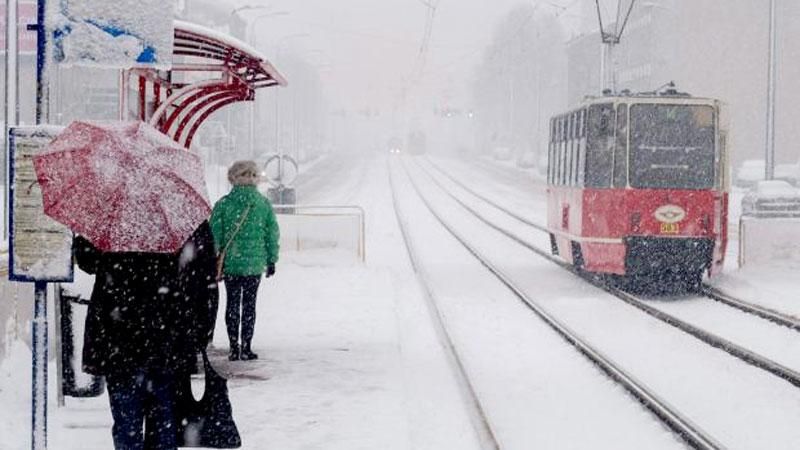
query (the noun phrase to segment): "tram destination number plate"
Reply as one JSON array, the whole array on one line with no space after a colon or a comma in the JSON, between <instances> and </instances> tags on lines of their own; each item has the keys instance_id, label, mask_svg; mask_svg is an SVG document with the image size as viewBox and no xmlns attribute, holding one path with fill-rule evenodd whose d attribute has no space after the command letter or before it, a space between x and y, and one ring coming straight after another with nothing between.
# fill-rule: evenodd
<instances>
[{"instance_id":1,"label":"tram destination number plate","mask_svg":"<svg viewBox=\"0 0 800 450\"><path fill-rule=\"evenodd\" d=\"M680 228L678 223L660 223L660 232L663 234L675 234L679 233Z\"/></svg>"}]
</instances>

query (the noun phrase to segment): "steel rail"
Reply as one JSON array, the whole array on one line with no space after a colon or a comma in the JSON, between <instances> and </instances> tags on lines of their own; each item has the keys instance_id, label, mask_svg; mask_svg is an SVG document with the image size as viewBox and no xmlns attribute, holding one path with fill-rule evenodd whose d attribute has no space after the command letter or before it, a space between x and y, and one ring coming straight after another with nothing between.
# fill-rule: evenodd
<instances>
[{"instance_id":1,"label":"steel rail","mask_svg":"<svg viewBox=\"0 0 800 450\"><path fill-rule=\"evenodd\" d=\"M425 160L435 169L455 184L466 191L478 198L489 204L513 218L525 224L544 232L548 232L547 228L540 224L534 222L520 215L497 203L491 199L479 193L451 175L443 170L440 166L429 159Z\"/></svg>"},{"instance_id":2,"label":"steel rail","mask_svg":"<svg viewBox=\"0 0 800 450\"><path fill-rule=\"evenodd\" d=\"M652 391L648 387L621 368L552 315L537 302L530 298L503 273L478 251L437 213L428 200L422 193L418 185L409 172L407 166L402 165L414 189L429 211L446 230L524 304L557 333L611 378L623 387L655 415L661 421L694 448L701 449L721 449L725 447ZM465 204L456 199L461 206Z\"/></svg>"},{"instance_id":3,"label":"steel rail","mask_svg":"<svg viewBox=\"0 0 800 450\"><path fill-rule=\"evenodd\" d=\"M736 298L704 282L700 294L710 299L737 309L741 311L800 332L800 319L772 309ZM522 217L491 199L479 193L445 171L440 166L429 159L425 160L440 173L464 190L513 218L538 230L549 233L546 227Z\"/></svg>"},{"instance_id":4,"label":"steel rail","mask_svg":"<svg viewBox=\"0 0 800 450\"><path fill-rule=\"evenodd\" d=\"M533 245L516 235L484 218L480 213L450 192L445 187L426 172L436 186L479 220L531 251L580 276L588 282L647 314L684 332L715 348L719 349L753 366L763 370L785 380L795 386L800 388L800 373L771 359L760 355L728 340L700 328L649 305L644 301L633 295L590 276Z\"/></svg>"},{"instance_id":5,"label":"steel rail","mask_svg":"<svg viewBox=\"0 0 800 450\"><path fill-rule=\"evenodd\" d=\"M800 331L800 320L787 314L766 307L742 300L736 298L710 285L704 283L701 290L701 294L712 300L716 301L737 309L746 313L751 314L774 323L787 327L796 331Z\"/></svg>"},{"instance_id":6,"label":"steel rail","mask_svg":"<svg viewBox=\"0 0 800 450\"><path fill-rule=\"evenodd\" d=\"M417 274L426 300L426 305L431 316L437 336L442 344L455 373L454 374L459 384L463 398L469 407L469 416L482 448L489 450L500 450L500 446L475 389L468 376L461 357L452 340L446 326L444 317L439 307L431 286L427 273L419 263L419 259L411 244L411 240L408 234L408 226L402 216L397 198L394 177L388 161L387 166L391 188L393 207L412 267Z\"/></svg>"}]
</instances>

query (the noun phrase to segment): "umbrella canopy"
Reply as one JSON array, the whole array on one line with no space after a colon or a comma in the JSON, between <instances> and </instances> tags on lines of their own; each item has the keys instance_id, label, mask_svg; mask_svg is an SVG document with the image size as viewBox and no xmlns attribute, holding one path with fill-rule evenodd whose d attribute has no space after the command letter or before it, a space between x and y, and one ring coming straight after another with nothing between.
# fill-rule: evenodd
<instances>
[{"instance_id":1,"label":"umbrella canopy","mask_svg":"<svg viewBox=\"0 0 800 450\"><path fill-rule=\"evenodd\" d=\"M172 252L178 250L200 223L208 218L210 211L205 185L203 165L199 156L185 149L146 123L140 122L88 122L74 121L54 139L33 161L42 192L45 213L85 237L99 249L105 251Z\"/></svg>"}]
</instances>

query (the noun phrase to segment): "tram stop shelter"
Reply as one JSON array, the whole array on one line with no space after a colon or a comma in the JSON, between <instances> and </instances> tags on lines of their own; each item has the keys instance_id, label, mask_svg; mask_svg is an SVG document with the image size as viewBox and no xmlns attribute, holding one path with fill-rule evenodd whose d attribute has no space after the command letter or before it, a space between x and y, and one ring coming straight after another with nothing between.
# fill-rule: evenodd
<instances>
[{"instance_id":1,"label":"tram stop shelter","mask_svg":"<svg viewBox=\"0 0 800 450\"><path fill-rule=\"evenodd\" d=\"M119 116L121 120L133 118L148 122L186 148L190 148L194 135L205 120L216 111L232 103L244 101L255 101L255 89L277 86L287 86L287 81L260 52L240 40L200 25L175 20L174 27L173 63L172 69L166 71L149 68L135 68L122 71L120 87Z\"/></svg>"},{"instance_id":2,"label":"tram stop shelter","mask_svg":"<svg viewBox=\"0 0 800 450\"><path fill-rule=\"evenodd\" d=\"M173 66L167 71L144 67L122 70L119 94L119 120L137 119L148 122L187 149L191 147L193 137L204 121L216 111L234 102L255 101L255 89L277 86L286 86L287 82L262 54L242 41L203 26L181 21L174 21ZM69 330L70 334L61 339L64 359L62 388L66 395L81 397L99 395L102 390L99 379L93 376L89 386L77 386L74 374L81 368L71 366L76 349L72 334L72 310L85 303L81 298L65 293L60 287L57 291L57 300L61 305L61 330Z\"/></svg>"}]
</instances>

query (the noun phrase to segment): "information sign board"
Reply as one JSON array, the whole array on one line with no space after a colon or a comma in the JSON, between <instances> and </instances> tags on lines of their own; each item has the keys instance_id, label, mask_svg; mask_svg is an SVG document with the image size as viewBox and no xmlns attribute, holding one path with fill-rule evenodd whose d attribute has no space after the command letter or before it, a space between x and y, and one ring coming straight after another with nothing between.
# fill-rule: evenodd
<instances>
[{"instance_id":1,"label":"information sign board","mask_svg":"<svg viewBox=\"0 0 800 450\"><path fill-rule=\"evenodd\" d=\"M47 126L11 127L9 139L10 147L10 185L9 189L10 207L9 264L9 278L13 281L33 282L37 281L54 282L67 282L73 280L72 249L73 234L69 228L44 214L42 196L33 165L33 157L39 152L61 131L61 127Z\"/></svg>"}]
</instances>

